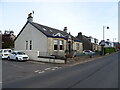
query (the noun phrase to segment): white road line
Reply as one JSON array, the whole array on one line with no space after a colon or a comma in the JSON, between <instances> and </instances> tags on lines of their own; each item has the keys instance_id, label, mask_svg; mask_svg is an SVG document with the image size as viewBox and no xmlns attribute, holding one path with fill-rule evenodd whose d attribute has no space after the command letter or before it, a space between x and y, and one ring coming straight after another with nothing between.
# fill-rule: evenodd
<instances>
[{"instance_id":1,"label":"white road line","mask_svg":"<svg viewBox=\"0 0 120 90\"><path fill-rule=\"evenodd\" d=\"M0 84L2 83L1 81Z\"/></svg>"},{"instance_id":2,"label":"white road line","mask_svg":"<svg viewBox=\"0 0 120 90\"><path fill-rule=\"evenodd\" d=\"M37 72L40 74L46 72L44 71L40 71L42 72Z\"/></svg>"},{"instance_id":3,"label":"white road line","mask_svg":"<svg viewBox=\"0 0 120 90\"><path fill-rule=\"evenodd\" d=\"M53 68L58 69L60 67L55 67Z\"/></svg>"},{"instance_id":4,"label":"white road line","mask_svg":"<svg viewBox=\"0 0 120 90\"><path fill-rule=\"evenodd\" d=\"M45 68L47 69L43 69L46 70L50 70L52 68Z\"/></svg>"},{"instance_id":5,"label":"white road line","mask_svg":"<svg viewBox=\"0 0 120 90\"><path fill-rule=\"evenodd\" d=\"M56 69L51 69L54 70Z\"/></svg>"},{"instance_id":6,"label":"white road line","mask_svg":"<svg viewBox=\"0 0 120 90\"><path fill-rule=\"evenodd\" d=\"M40 71L41 70L37 70L33 72L37 72L36 73Z\"/></svg>"}]
</instances>

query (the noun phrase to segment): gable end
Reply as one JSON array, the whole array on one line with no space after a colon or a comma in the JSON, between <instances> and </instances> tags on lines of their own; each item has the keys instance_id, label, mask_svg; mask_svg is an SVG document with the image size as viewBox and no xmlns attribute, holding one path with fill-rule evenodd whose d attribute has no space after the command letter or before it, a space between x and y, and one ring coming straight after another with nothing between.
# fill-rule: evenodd
<instances>
[{"instance_id":1,"label":"gable end","mask_svg":"<svg viewBox=\"0 0 120 90\"><path fill-rule=\"evenodd\" d=\"M17 39L24 29L29 22L26 22L26 23L22 29L17 36L14 41Z\"/></svg>"}]
</instances>

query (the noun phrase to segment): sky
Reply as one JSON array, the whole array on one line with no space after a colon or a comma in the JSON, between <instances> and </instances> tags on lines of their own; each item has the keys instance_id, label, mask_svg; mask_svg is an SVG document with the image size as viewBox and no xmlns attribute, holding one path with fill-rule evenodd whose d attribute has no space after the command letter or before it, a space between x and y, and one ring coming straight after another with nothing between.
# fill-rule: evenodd
<instances>
[{"instance_id":1,"label":"sky","mask_svg":"<svg viewBox=\"0 0 120 90\"><path fill-rule=\"evenodd\" d=\"M3 33L5 29L6 30L13 30L16 36L19 33L27 21L28 14L34 10L33 21L40 24L55 28L61 30L63 30L64 27L67 27L69 32L74 36L77 36L79 32L82 32L82 34L88 36L92 36L93 38L97 38L99 41L103 39L103 26L109 26L110 29L104 29L105 33L105 40L108 39L109 39L112 41L118 41L118 3L117 1L113 2L115 0L111 1L102 2L98 1L99 2L92 1L86 2L88 1L83 2L79 1L65 1L67 2L61 1L55 2L54 0L50 2L45 1L39 1L39 2L35 0L33 1L29 1L23 2L25 1L19 2L4 0L2 0L2 2L0 2L0 21L2 21L2 23L0 23L0 31L1 29Z\"/></svg>"}]
</instances>

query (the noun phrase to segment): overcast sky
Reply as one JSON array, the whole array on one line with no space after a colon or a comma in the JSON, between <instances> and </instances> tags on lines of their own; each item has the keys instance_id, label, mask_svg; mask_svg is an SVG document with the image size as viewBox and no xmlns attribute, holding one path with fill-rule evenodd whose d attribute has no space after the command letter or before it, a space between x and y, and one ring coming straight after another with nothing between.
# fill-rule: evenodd
<instances>
[{"instance_id":1,"label":"overcast sky","mask_svg":"<svg viewBox=\"0 0 120 90\"><path fill-rule=\"evenodd\" d=\"M47 26L55 28L61 30L66 26L68 27L68 32L72 32L70 33L74 36L77 36L78 32L82 32L82 34L87 36L91 36L95 38L99 39L99 41L103 39L103 26L108 26L111 28L109 29L105 29L105 39L110 39L112 42L115 37L117 42L118 40L118 2L81 2L77 1L71 2L72 1L62 2L53 2L55 1L49 2L32 2L34 1L30 2L9 2L4 0L4 1L0 3L0 14L0 21L2 21L2 23L0 23L0 31L1 29L4 33L4 30L12 30L15 32L16 36L20 31L24 25L27 21L27 18L28 14L34 10L34 14L33 21Z\"/></svg>"}]
</instances>

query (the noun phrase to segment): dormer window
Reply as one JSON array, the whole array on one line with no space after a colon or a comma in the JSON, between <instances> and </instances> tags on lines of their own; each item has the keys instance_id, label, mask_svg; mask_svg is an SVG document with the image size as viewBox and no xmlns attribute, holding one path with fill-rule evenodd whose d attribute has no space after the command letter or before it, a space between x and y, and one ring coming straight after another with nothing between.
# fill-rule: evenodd
<instances>
[{"instance_id":1,"label":"dormer window","mask_svg":"<svg viewBox=\"0 0 120 90\"><path fill-rule=\"evenodd\" d=\"M61 33L58 33L54 36L59 36L64 37Z\"/></svg>"}]
</instances>

